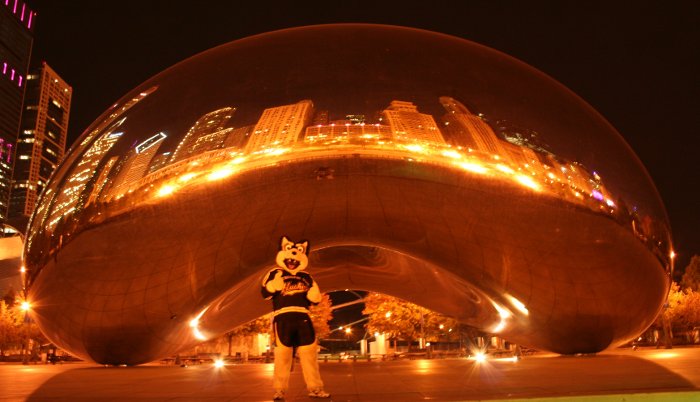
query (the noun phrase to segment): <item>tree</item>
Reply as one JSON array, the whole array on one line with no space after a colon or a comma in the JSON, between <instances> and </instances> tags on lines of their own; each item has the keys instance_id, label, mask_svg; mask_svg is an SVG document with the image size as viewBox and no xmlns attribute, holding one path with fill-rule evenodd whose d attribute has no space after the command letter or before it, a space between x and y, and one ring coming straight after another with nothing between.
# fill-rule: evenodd
<instances>
[{"instance_id":1,"label":"tree","mask_svg":"<svg viewBox=\"0 0 700 402\"><path fill-rule=\"evenodd\" d=\"M328 324L333 317L331 300L328 294L323 294L322 299L319 303L310 307L310 314L316 335L317 339L319 339L327 337L331 330Z\"/></svg>"},{"instance_id":2,"label":"tree","mask_svg":"<svg viewBox=\"0 0 700 402\"><path fill-rule=\"evenodd\" d=\"M683 290L689 288L697 292L700 291L700 255L694 255L691 259L690 263L685 269L684 273L681 280L681 286Z\"/></svg>"},{"instance_id":3,"label":"tree","mask_svg":"<svg viewBox=\"0 0 700 402\"><path fill-rule=\"evenodd\" d=\"M691 288L681 289L679 285L674 282L671 286L668 297L666 306L655 322L655 326L663 328L666 322L666 327L665 332L672 332L665 335L669 341L673 331L680 333L687 333L700 325L700 292L695 291ZM669 342L666 346L670 346Z\"/></svg>"},{"instance_id":4,"label":"tree","mask_svg":"<svg viewBox=\"0 0 700 402\"><path fill-rule=\"evenodd\" d=\"M15 309L9 306L4 300L0 300L0 356L4 356L5 351L18 346L21 342L21 332L20 330L22 322L22 318Z\"/></svg>"},{"instance_id":5,"label":"tree","mask_svg":"<svg viewBox=\"0 0 700 402\"><path fill-rule=\"evenodd\" d=\"M385 334L391 339L407 340L411 344L413 340L420 338L422 333L421 329L425 331L425 315L429 313L429 310L409 302L387 295L376 293L370 293L365 298L365 308L362 313L368 316L368 321L366 325L367 330L372 333L376 332Z\"/></svg>"}]
</instances>

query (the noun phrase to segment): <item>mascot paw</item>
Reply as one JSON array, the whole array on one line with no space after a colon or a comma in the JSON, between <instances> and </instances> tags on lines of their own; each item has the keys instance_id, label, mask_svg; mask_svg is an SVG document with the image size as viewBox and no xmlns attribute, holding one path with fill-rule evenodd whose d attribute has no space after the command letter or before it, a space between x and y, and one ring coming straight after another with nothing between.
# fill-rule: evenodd
<instances>
[{"instance_id":1,"label":"mascot paw","mask_svg":"<svg viewBox=\"0 0 700 402\"><path fill-rule=\"evenodd\" d=\"M273 279L270 283L274 291L280 291L284 289L284 281L282 277L282 272L278 270L277 270Z\"/></svg>"}]
</instances>

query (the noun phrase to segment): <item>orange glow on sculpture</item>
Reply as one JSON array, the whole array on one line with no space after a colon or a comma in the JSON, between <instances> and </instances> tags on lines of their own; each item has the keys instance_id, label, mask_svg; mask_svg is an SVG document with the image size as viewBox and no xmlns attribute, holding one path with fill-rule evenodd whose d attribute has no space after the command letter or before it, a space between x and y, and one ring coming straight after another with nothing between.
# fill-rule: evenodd
<instances>
[{"instance_id":1,"label":"orange glow on sculpture","mask_svg":"<svg viewBox=\"0 0 700 402\"><path fill-rule=\"evenodd\" d=\"M225 44L177 64L140 85L102 114L84 133L48 182L30 222L25 244L26 285L31 299L43 301L29 312L52 342L74 354L105 364L139 364L176 353L205 338L213 338L267 312L267 306L257 297L257 279L275 263L268 257L281 235L308 239L314 245L309 260L325 290L362 289L402 297L519 344L565 354L596 352L632 339L652 323L667 294L673 258L668 219L653 183L620 135L589 105L542 73L506 55L462 39L415 29L359 24L340 24L277 31Z\"/></svg>"}]
</instances>

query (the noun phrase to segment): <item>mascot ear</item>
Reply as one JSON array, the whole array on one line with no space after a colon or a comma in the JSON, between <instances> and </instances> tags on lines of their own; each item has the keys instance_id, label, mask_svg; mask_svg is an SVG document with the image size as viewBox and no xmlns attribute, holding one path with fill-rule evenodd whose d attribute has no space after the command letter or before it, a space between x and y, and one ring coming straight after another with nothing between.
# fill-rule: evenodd
<instances>
[{"instance_id":1,"label":"mascot ear","mask_svg":"<svg viewBox=\"0 0 700 402\"><path fill-rule=\"evenodd\" d=\"M280 249L281 250L285 250L287 245L293 245L293 242L286 238L286 236L283 236L281 240Z\"/></svg>"},{"instance_id":2,"label":"mascot ear","mask_svg":"<svg viewBox=\"0 0 700 402\"><path fill-rule=\"evenodd\" d=\"M304 241L303 243L299 243L303 246L304 250L304 253L307 255L309 255L308 241Z\"/></svg>"}]
</instances>

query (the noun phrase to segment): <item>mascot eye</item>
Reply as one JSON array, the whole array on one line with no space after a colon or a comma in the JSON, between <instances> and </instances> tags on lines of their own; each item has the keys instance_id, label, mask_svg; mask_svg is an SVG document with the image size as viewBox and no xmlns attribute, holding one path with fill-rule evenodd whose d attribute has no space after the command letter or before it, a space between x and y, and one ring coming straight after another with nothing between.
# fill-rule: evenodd
<instances>
[{"instance_id":1,"label":"mascot eye","mask_svg":"<svg viewBox=\"0 0 700 402\"><path fill-rule=\"evenodd\" d=\"M301 253L303 254L304 252L304 247L302 246L297 246L297 250Z\"/></svg>"},{"instance_id":2,"label":"mascot eye","mask_svg":"<svg viewBox=\"0 0 700 402\"><path fill-rule=\"evenodd\" d=\"M284 247L286 251L290 250L292 249L292 245L290 244L288 244Z\"/></svg>"}]
</instances>

